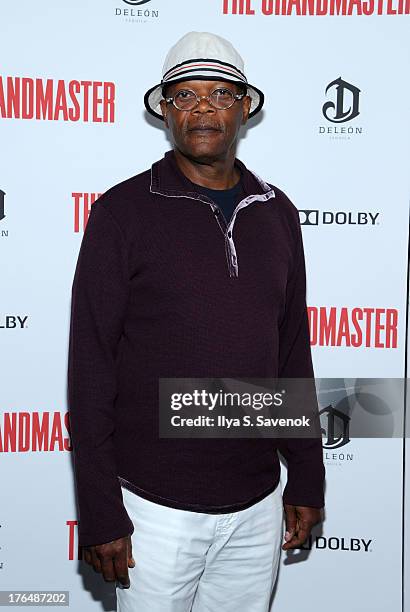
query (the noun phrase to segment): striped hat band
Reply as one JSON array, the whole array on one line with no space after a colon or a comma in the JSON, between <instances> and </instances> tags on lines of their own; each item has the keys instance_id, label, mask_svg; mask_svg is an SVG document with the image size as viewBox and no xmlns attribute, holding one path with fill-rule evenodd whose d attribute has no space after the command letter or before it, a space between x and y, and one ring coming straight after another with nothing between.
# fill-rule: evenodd
<instances>
[{"instance_id":1,"label":"striped hat band","mask_svg":"<svg viewBox=\"0 0 410 612\"><path fill-rule=\"evenodd\" d=\"M163 75L163 83L171 80L197 72L214 72L232 79L233 78L240 81L247 82L245 75L240 70L234 66L220 61L207 58L196 58L198 59L189 60L170 69Z\"/></svg>"}]
</instances>

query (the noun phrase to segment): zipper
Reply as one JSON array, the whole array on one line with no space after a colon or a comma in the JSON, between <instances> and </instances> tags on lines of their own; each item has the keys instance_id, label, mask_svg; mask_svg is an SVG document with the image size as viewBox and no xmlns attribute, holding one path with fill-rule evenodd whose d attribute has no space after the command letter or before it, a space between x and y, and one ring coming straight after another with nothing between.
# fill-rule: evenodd
<instances>
[{"instance_id":1,"label":"zipper","mask_svg":"<svg viewBox=\"0 0 410 612\"><path fill-rule=\"evenodd\" d=\"M150 188L150 192L168 197L183 197L204 203L209 205L221 231L224 237L225 245L225 251L228 267L229 275L232 279L238 277L238 266L237 255L233 237L233 228L237 213L243 208L256 201L265 201L275 196L274 190L264 181L252 171L254 175L263 187L268 190L263 194L259 194L249 195L239 202L233 212L229 224L222 211L216 203L210 198L199 194L195 197L180 193L174 195L164 192L153 190L151 182ZM220 217L223 221L225 228L220 222Z\"/></svg>"},{"instance_id":2,"label":"zipper","mask_svg":"<svg viewBox=\"0 0 410 612\"><path fill-rule=\"evenodd\" d=\"M275 197L274 190L269 188L269 190L265 194L249 195L240 201L235 208L228 224L225 217L220 209L215 202L212 202L213 205L225 221L225 230L223 231L225 242L225 249L230 277L238 277L238 265L236 249L233 237L233 229L237 214L240 210L246 207L256 201L265 201L273 197ZM269 187L264 181L264 186Z\"/></svg>"}]
</instances>

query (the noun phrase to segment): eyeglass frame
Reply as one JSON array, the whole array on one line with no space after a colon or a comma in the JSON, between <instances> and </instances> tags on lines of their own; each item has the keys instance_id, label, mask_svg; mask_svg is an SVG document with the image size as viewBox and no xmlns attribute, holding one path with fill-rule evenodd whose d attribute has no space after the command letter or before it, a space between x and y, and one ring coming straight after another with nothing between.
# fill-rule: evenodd
<instances>
[{"instance_id":1,"label":"eyeglass frame","mask_svg":"<svg viewBox=\"0 0 410 612\"><path fill-rule=\"evenodd\" d=\"M187 88L183 88L177 91L174 96L168 97L164 97L164 99L168 104L172 103L175 108L180 111L190 112L196 108L199 104L202 99L207 99L210 105L217 110L227 110L233 106L235 102L244 98L248 93L244 92L240 94L236 94L227 87L216 87L211 93L206 96L201 96L197 95L195 91ZM222 109L218 108L211 102L210 98L213 93L219 89L225 89L229 91L232 95L234 99L230 105ZM189 109L182 109L176 106L175 101L175 96L182 91L187 91L193 93L196 98L196 105Z\"/></svg>"}]
</instances>

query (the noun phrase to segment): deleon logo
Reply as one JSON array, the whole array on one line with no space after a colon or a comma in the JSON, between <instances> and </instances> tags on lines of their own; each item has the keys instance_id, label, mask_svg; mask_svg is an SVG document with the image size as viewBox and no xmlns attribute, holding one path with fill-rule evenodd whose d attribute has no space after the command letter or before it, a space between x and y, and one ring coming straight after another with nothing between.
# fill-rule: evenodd
<instances>
[{"instance_id":1,"label":"deleon logo","mask_svg":"<svg viewBox=\"0 0 410 612\"><path fill-rule=\"evenodd\" d=\"M351 120L359 115L359 101L360 89L339 77L327 85L325 92L327 95L329 91L334 91L335 101L329 101L324 104L322 108L322 111L325 118L333 123L343 123Z\"/></svg>"},{"instance_id":2,"label":"deleon logo","mask_svg":"<svg viewBox=\"0 0 410 612\"><path fill-rule=\"evenodd\" d=\"M2 190L0 188L0 221L4 219L6 215L5 214L4 210L5 206L5 197L6 193Z\"/></svg>"},{"instance_id":3,"label":"deleon logo","mask_svg":"<svg viewBox=\"0 0 410 612\"><path fill-rule=\"evenodd\" d=\"M0 188L0 223L5 217L5 197L6 193ZM9 233L9 229L1 229L0 234L1 237L7 237Z\"/></svg>"},{"instance_id":4,"label":"deleon logo","mask_svg":"<svg viewBox=\"0 0 410 612\"><path fill-rule=\"evenodd\" d=\"M152 0L123 0L123 3L127 5L132 8L125 8L123 5L123 8L115 8L115 16L122 16L126 18L125 21L127 21L143 23L147 22L147 19L154 19L159 17L159 10L151 10L143 6Z\"/></svg>"},{"instance_id":5,"label":"deleon logo","mask_svg":"<svg viewBox=\"0 0 410 612\"><path fill-rule=\"evenodd\" d=\"M321 429L322 434L326 440L323 443L323 448L328 449L334 449L342 447L350 442L349 431L350 421L350 417L339 410L332 407L332 405L329 405L318 412L321 418L321 424L324 425Z\"/></svg>"}]
</instances>

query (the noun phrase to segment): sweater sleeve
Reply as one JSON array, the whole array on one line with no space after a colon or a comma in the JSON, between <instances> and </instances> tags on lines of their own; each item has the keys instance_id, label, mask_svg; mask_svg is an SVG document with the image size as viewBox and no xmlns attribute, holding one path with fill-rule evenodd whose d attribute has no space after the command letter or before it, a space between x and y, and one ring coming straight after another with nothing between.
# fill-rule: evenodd
<instances>
[{"instance_id":1,"label":"sweater sleeve","mask_svg":"<svg viewBox=\"0 0 410 612\"><path fill-rule=\"evenodd\" d=\"M287 287L285 313L279 326L279 378L285 378L314 379L314 374L311 354L309 329L306 302L306 278L305 263L302 234L297 210L292 203L293 225L296 242L294 263ZM286 504L306 506L320 508L324 507L324 486L325 470L323 462L322 441L320 437L310 438L295 438L282 439L277 444L278 449L287 461L287 482L283 492L283 500ZM316 391L312 380L314 400L317 409Z\"/></svg>"},{"instance_id":2,"label":"sweater sleeve","mask_svg":"<svg viewBox=\"0 0 410 612\"><path fill-rule=\"evenodd\" d=\"M103 544L134 532L134 526L124 507L121 488L117 476L112 438L115 427L114 415L117 385L115 364L128 297L128 281L127 258L123 234L112 214L100 199L93 204L80 247L72 288L68 365L68 389L69 417L74 463L74 470L79 516L79 546Z\"/></svg>"}]
</instances>

